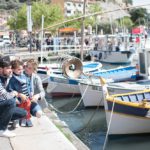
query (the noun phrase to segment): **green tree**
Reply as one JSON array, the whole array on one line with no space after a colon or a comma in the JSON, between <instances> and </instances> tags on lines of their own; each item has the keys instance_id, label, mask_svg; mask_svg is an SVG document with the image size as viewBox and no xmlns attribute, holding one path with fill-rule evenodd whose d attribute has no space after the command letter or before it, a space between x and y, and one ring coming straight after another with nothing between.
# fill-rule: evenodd
<instances>
[{"instance_id":1,"label":"green tree","mask_svg":"<svg viewBox=\"0 0 150 150\"><path fill-rule=\"evenodd\" d=\"M128 7L128 4L131 4L132 6L133 2L132 0L123 0L124 4L125 2Z\"/></svg>"},{"instance_id":2,"label":"green tree","mask_svg":"<svg viewBox=\"0 0 150 150\"><path fill-rule=\"evenodd\" d=\"M83 19L78 19L80 20L68 22L61 26L62 27L73 27L79 29L81 28L82 20ZM89 24L93 25L94 23L94 21L92 17L86 17L84 23L85 21L85 26L86 28ZM81 13L77 13L79 14L76 14L67 18L67 20L69 20L80 17L81 16L83 15Z\"/></svg>"},{"instance_id":3,"label":"green tree","mask_svg":"<svg viewBox=\"0 0 150 150\"><path fill-rule=\"evenodd\" d=\"M89 11L90 13L94 13L102 11L102 9L100 5L100 3L96 3L98 4L94 4L90 5ZM98 18L97 20L98 16L96 16L96 15L92 17L90 21L91 23L88 24L92 25L93 29L94 27L97 35L98 29Z\"/></svg>"},{"instance_id":4,"label":"green tree","mask_svg":"<svg viewBox=\"0 0 150 150\"><path fill-rule=\"evenodd\" d=\"M99 25L99 29L103 30L104 34L113 34L111 32L110 23L104 22Z\"/></svg>"},{"instance_id":5,"label":"green tree","mask_svg":"<svg viewBox=\"0 0 150 150\"><path fill-rule=\"evenodd\" d=\"M81 19L78 19L80 20L68 22L63 25L59 26L62 27L73 27L79 29L81 28ZM72 16L68 17L67 16L67 20L69 20L80 17L82 14L79 13Z\"/></svg>"},{"instance_id":6,"label":"green tree","mask_svg":"<svg viewBox=\"0 0 150 150\"><path fill-rule=\"evenodd\" d=\"M44 3L38 2L33 2L32 7L32 16L33 26L33 30L37 30L41 28L41 16L44 15L44 27L50 26L51 25L63 19L63 14L60 7L56 5L48 5ZM26 13L27 11L27 7L25 3L8 21L8 25L9 25L11 29L15 29L19 30L23 29L27 29L27 17Z\"/></svg>"},{"instance_id":7,"label":"green tree","mask_svg":"<svg viewBox=\"0 0 150 150\"><path fill-rule=\"evenodd\" d=\"M81 28L82 20L82 19L77 20L79 21L74 21L66 23L60 27L74 27L80 29ZM85 23L85 27L88 27L89 25L89 24L94 27L95 27L95 23L96 23L97 16L92 16L94 17L86 17L84 21ZM100 5L92 4L94 5L90 5L89 9L89 13L94 13L100 11L101 11L101 9ZM67 18L67 20L74 19L72 18L77 18L83 15L81 14L83 13L76 12L76 14Z\"/></svg>"},{"instance_id":8,"label":"green tree","mask_svg":"<svg viewBox=\"0 0 150 150\"><path fill-rule=\"evenodd\" d=\"M140 25L144 25L145 24L145 20L149 19L148 18L148 13L146 9L144 8L138 8L130 10L130 12L129 12L131 16L131 19L135 26Z\"/></svg>"},{"instance_id":9,"label":"green tree","mask_svg":"<svg viewBox=\"0 0 150 150\"><path fill-rule=\"evenodd\" d=\"M125 17L118 19L117 19L115 23L117 27L125 28L130 30L132 28L133 24L133 23L130 17L126 16Z\"/></svg>"}]
</instances>

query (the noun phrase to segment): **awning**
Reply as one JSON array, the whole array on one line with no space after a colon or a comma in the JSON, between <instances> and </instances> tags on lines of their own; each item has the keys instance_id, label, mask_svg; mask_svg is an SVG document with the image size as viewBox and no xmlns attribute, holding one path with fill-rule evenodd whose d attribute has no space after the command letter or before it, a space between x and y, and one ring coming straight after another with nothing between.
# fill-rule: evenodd
<instances>
[{"instance_id":1,"label":"awning","mask_svg":"<svg viewBox=\"0 0 150 150\"><path fill-rule=\"evenodd\" d=\"M64 33L77 31L79 30L76 28L66 27L68 28L63 28L59 29L59 32L66 32Z\"/></svg>"},{"instance_id":2,"label":"awning","mask_svg":"<svg viewBox=\"0 0 150 150\"><path fill-rule=\"evenodd\" d=\"M132 29L132 34L140 34L144 33L144 27L137 27Z\"/></svg>"}]
</instances>

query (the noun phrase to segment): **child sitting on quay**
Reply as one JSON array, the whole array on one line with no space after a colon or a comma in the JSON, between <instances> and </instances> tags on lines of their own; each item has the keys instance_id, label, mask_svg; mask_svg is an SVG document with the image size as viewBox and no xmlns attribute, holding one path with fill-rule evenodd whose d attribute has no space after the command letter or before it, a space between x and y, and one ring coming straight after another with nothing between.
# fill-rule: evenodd
<instances>
[{"instance_id":1,"label":"child sitting on quay","mask_svg":"<svg viewBox=\"0 0 150 150\"><path fill-rule=\"evenodd\" d=\"M19 60L15 60L11 62L12 69L13 73L12 77L9 82L8 87L7 86L8 91L14 91L14 90L18 92L19 93L19 97L16 101L17 106L24 109L28 112L27 113L26 117L21 119L20 121L20 125L24 127L26 126L28 127L32 127L33 125L30 119L31 117L30 111L31 103L32 91L27 88L29 88L27 84L28 84L27 81L26 77L23 72L23 62L22 62Z\"/></svg>"}]
</instances>

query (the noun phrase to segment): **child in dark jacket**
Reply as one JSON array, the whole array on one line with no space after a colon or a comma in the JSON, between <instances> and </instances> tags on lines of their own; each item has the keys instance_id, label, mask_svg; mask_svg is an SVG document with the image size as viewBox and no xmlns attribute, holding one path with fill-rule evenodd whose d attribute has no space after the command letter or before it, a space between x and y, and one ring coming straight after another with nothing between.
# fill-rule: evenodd
<instances>
[{"instance_id":1,"label":"child in dark jacket","mask_svg":"<svg viewBox=\"0 0 150 150\"><path fill-rule=\"evenodd\" d=\"M30 119L31 117L30 111L31 101L30 101L32 96L31 89L29 94L29 92L27 82L26 76L23 73L23 62L22 62L18 60L15 60L11 62L13 74L11 79L10 80L8 85L7 88L8 91L14 91L14 90L18 92L20 98L17 99L16 102L18 105L18 107L23 108L27 111L27 116L21 120L21 121L20 125L23 126L32 127L33 125Z\"/></svg>"}]
</instances>

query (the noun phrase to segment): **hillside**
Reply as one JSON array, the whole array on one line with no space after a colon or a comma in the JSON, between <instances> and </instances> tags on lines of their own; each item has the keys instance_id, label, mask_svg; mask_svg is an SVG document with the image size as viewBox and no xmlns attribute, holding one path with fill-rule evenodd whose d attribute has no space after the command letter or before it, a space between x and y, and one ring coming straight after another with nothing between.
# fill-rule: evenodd
<instances>
[{"instance_id":1,"label":"hillside","mask_svg":"<svg viewBox=\"0 0 150 150\"><path fill-rule=\"evenodd\" d=\"M15 10L19 8L22 4L27 2L27 0L0 0L0 9L6 10L10 10L15 9ZM51 3L50 2L50 0L43 0L43 2ZM38 1L36 0L30 0L33 2L34 1Z\"/></svg>"},{"instance_id":2,"label":"hillside","mask_svg":"<svg viewBox=\"0 0 150 150\"><path fill-rule=\"evenodd\" d=\"M20 5L20 1L19 3L18 0L0 0L0 9L9 10L14 9L18 9Z\"/></svg>"}]
</instances>

